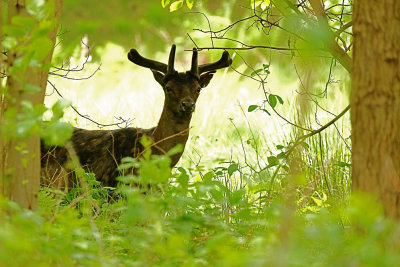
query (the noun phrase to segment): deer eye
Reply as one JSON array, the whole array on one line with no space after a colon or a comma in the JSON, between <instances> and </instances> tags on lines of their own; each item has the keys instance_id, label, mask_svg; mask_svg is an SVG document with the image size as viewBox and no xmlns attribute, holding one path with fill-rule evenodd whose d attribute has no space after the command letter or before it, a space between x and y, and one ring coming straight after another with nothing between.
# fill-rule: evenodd
<instances>
[{"instance_id":1,"label":"deer eye","mask_svg":"<svg viewBox=\"0 0 400 267\"><path fill-rule=\"evenodd\" d=\"M165 92L168 93L172 92L172 89L168 86L165 87Z\"/></svg>"},{"instance_id":2,"label":"deer eye","mask_svg":"<svg viewBox=\"0 0 400 267\"><path fill-rule=\"evenodd\" d=\"M198 93L200 93L202 88L200 86L197 90Z\"/></svg>"}]
</instances>

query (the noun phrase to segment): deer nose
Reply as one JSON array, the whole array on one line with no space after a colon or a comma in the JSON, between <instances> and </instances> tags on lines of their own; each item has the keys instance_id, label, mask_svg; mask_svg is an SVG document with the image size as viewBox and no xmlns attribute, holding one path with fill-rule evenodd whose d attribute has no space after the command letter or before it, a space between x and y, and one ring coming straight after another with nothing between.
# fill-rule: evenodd
<instances>
[{"instance_id":1,"label":"deer nose","mask_svg":"<svg viewBox=\"0 0 400 267\"><path fill-rule=\"evenodd\" d=\"M189 112L190 110L190 112L194 110L194 106L195 104L193 102L183 101L182 100L181 105L183 110Z\"/></svg>"}]
</instances>

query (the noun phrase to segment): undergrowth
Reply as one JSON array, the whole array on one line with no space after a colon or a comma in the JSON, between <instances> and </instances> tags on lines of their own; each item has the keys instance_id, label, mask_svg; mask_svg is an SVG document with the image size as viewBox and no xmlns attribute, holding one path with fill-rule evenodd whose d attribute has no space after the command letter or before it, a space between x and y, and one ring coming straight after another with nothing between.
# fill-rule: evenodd
<instances>
[{"instance_id":1,"label":"undergrowth","mask_svg":"<svg viewBox=\"0 0 400 267\"><path fill-rule=\"evenodd\" d=\"M320 142L310 139L307 146L303 146L289 159L281 159L269 169L248 171L237 161L224 161L211 168L199 165L188 168L179 167L171 172L169 157L146 154L140 161L126 159L120 169L136 167L140 176L128 175L120 178L122 185L114 190L100 187L92 174L85 174L81 178L87 181L88 189L72 189L68 193L44 188L40 192L39 212L22 210L14 203L2 199L0 210L0 266L327 266L394 266L400 262L399 243L400 228L397 223L386 219L379 204L367 196L354 194L349 199L346 185L342 188L343 183L348 183L348 166L335 163L344 161L337 152L332 152L326 161L323 172L313 160L318 161L320 152L313 154L309 151L320 151ZM289 167L280 167L273 183L272 176L280 165Z\"/></svg>"}]
</instances>

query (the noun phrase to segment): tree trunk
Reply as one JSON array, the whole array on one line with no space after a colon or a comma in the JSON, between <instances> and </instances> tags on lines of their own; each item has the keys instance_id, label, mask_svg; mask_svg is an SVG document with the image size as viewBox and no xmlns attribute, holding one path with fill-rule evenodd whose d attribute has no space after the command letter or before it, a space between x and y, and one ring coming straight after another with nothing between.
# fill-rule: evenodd
<instances>
[{"instance_id":1,"label":"tree trunk","mask_svg":"<svg viewBox=\"0 0 400 267\"><path fill-rule=\"evenodd\" d=\"M13 139L1 142L0 152L3 154L0 157L0 177L2 178L0 184L1 193L9 199L16 202L23 208L35 210L37 207L37 198L39 189L40 177L40 139L38 135L33 135L23 140L17 140ZM34 105L43 104L48 75L48 69L41 69L34 67L28 67L23 76L25 77L24 81L17 79L11 74L7 77L7 90L13 101L3 97L2 102L2 110L3 112L10 108L16 108L17 112L21 114L21 101L29 101ZM29 16L25 8L25 0L10 0L8 3L8 9L9 23L13 16ZM7 58L7 63L11 66L17 58L22 56L21 52L17 52L9 51ZM31 93L24 92L23 88L25 84L35 85L41 88L41 92ZM63 0L56 0L54 10L57 21L59 21ZM55 44L57 29L58 24L50 33L48 38ZM50 62L53 52L53 48L46 57L41 63Z\"/></svg>"},{"instance_id":2,"label":"tree trunk","mask_svg":"<svg viewBox=\"0 0 400 267\"><path fill-rule=\"evenodd\" d=\"M400 0L382 0L372 3L367 0L356 0L354 4L353 26L354 40L353 72L352 76L353 86L351 99L352 105L351 120L353 149L352 153L353 179L352 187L353 191L362 191L373 194L381 200L387 215L394 218L400 218L400 72Z\"/></svg>"},{"instance_id":3,"label":"tree trunk","mask_svg":"<svg viewBox=\"0 0 400 267\"><path fill-rule=\"evenodd\" d=\"M3 79L5 79L5 77L3 77L3 71L5 74L3 59L3 50L2 46L3 36L2 21L3 23L3 9L2 11L3 5L3 1L0 1L0 78L0 127L1 125L3 114L3 89L4 91L3 84ZM3 149L2 151L3 146L3 142L1 136L1 128L0 130L0 197L1 197L3 190L2 182L3 164Z\"/></svg>"}]
</instances>

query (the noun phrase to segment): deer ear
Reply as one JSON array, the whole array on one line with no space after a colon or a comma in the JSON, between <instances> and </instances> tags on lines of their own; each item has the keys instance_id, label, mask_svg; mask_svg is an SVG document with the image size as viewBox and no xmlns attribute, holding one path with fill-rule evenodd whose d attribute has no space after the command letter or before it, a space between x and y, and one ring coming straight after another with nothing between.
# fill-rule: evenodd
<instances>
[{"instance_id":1,"label":"deer ear","mask_svg":"<svg viewBox=\"0 0 400 267\"><path fill-rule=\"evenodd\" d=\"M207 86L213 77L213 76L215 72L216 71L211 71L213 72L208 72L204 74L201 75L199 81L201 87L203 88Z\"/></svg>"},{"instance_id":2,"label":"deer ear","mask_svg":"<svg viewBox=\"0 0 400 267\"><path fill-rule=\"evenodd\" d=\"M155 79L159 84L163 86L164 84L164 79L165 75L162 73L158 71L151 69L152 72Z\"/></svg>"}]
</instances>

